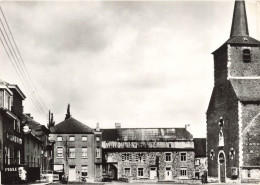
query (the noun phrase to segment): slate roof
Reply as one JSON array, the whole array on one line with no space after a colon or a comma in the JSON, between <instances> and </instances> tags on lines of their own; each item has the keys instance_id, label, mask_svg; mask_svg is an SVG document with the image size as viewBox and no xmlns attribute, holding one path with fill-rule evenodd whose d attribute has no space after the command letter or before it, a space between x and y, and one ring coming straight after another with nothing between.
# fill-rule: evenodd
<instances>
[{"instance_id":1,"label":"slate roof","mask_svg":"<svg viewBox=\"0 0 260 185\"><path fill-rule=\"evenodd\" d=\"M258 113L245 128L242 130L243 134L247 134L247 133L251 135L257 136L259 135L258 133L260 129L260 113ZM260 137L257 137L259 140L260 142Z\"/></svg>"},{"instance_id":2,"label":"slate roof","mask_svg":"<svg viewBox=\"0 0 260 185\"><path fill-rule=\"evenodd\" d=\"M45 130L46 132L47 128L43 125L42 125L36 121L31 117L25 114L23 114L23 119L25 122L25 124L27 124L31 130L31 134L38 139L44 141L44 140L45 139L40 137L44 135L43 130Z\"/></svg>"},{"instance_id":3,"label":"slate roof","mask_svg":"<svg viewBox=\"0 0 260 185\"><path fill-rule=\"evenodd\" d=\"M206 157L206 138L195 138L193 139L194 143L195 153L195 157Z\"/></svg>"},{"instance_id":4,"label":"slate roof","mask_svg":"<svg viewBox=\"0 0 260 185\"><path fill-rule=\"evenodd\" d=\"M246 12L245 2L243 1L235 1L234 11L233 14L232 25L231 30L230 37L223 45L213 52L213 54L223 48L227 46L227 44L233 45L254 46L260 46L260 41L257 40L249 36L248 26Z\"/></svg>"},{"instance_id":5,"label":"slate roof","mask_svg":"<svg viewBox=\"0 0 260 185\"><path fill-rule=\"evenodd\" d=\"M230 36L247 35L249 35L247 19L246 12L245 1L241 1L235 1L233 16L231 31L231 32Z\"/></svg>"},{"instance_id":6,"label":"slate roof","mask_svg":"<svg viewBox=\"0 0 260 185\"><path fill-rule=\"evenodd\" d=\"M234 45L240 46L238 45L245 46L255 46L259 47L260 45L260 41L257 40L249 36L233 36L229 38L226 42L213 52L211 53L213 54L215 53L225 46L227 46L227 44Z\"/></svg>"},{"instance_id":7,"label":"slate roof","mask_svg":"<svg viewBox=\"0 0 260 185\"><path fill-rule=\"evenodd\" d=\"M102 140L105 141L155 141L153 140L160 141L181 140L189 140L193 139L193 135L184 128L121 128L119 129L101 129L102 133Z\"/></svg>"},{"instance_id":8,"label":"slate roof","mask_svg":"<svg viewBox=\"0 0 260 185\"><path fill-rule=\"evenodd\" d=\"M71 134L90 133L94 133L92 129L86 125L80 122L72 117L69 118L59 123L53 127L50 128L52 134L53 133L67 134Z\"/></svg>"},{"instance_id":9,"label":"slate roof","mask_svg":"<svg viewBox=\"0 0 260 185\"><path fill-rule=\"evenodd\" d=\"M231 78L230 80L236 94L240 101L260 101L260 79L255 78L241 78L239 79L235 78Z\"/></svg>"}]
</instances>

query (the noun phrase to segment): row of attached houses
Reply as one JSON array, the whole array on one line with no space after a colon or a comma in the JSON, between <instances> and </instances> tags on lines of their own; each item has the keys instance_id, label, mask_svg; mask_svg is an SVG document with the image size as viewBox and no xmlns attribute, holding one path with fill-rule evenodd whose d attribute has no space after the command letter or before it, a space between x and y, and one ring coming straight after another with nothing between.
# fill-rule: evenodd
<instances>
[{"instance_id":1,"label":"row of attached houses","mask_svg":"<svg viewBox=\"0 0 260 185\"><path fill-rule=\"evenodd\" d=\"M65 120L51 128L50 139L54 144L54 158L53 164L55 173L64 173L68 175L68 181L82 181L83 179L89 182L101 181L102 177L107 176L114 180L141 181L176 181L184 179L188 179L201 178L201 175L207 170L206 149L206 138L194 139L191 133L185 128L121 128L120 124L116 123L116 128L112 129L100 129L98 123L95 129L91 128L71 117L66 117ZM199 146L196 150L194 146Z\"/></svg>"},{"instance_id":2,"label":"row of attached houses","mask_svg":"<svg viewBox=\"0 0 260 185\"><path fill-rule=\"evenodd\" d=\"M16 183L24 181L36 180L40 180L40 171L51 170L52 166L51 155L52 147L48 147L49 144L48 139L49 130L44 126L36 122L33 118L28 115L23 113L23 101L26 97L19 87L16 85L7 83L7 82L0 80L0 183Z\"/></svg>"},{"instance_id":3,"label":"row of attached houses","mask_svg":"<svg viewBox=\"0 0 260 185\"><path fill-rule=\"evenodd\" d=\"M106 175L115 180L126 179L132 181L138 180L165 181L171 181L179 179L190 179L195 178L196 164L196 151L193 138L189 131L185 128L121 128L120 124L116 124L116 129L99 129L99 126L93 129L71 117L68 111L65 120L49 129L34 120L30 114L23 114L23 101L26 97L17 85L13 85L0 80L0 155L1 183L17 183L23 181L34 181L40 179L40 175L49 171L60 174L68 174L68 181L82 181L83 179L90 182L99 181ZM199 179L205 169L199 168ZM207 155L204 151L203 156Z\"/></svg>"}]
</instances>

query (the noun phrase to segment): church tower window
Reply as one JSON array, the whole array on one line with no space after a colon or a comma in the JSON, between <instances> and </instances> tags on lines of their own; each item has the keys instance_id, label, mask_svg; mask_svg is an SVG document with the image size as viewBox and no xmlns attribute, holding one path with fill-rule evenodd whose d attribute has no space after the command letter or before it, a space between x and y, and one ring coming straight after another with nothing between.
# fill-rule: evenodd
<instances>
[{"instance_id":1,"label":"church tower window","mask_svg":"<svg viewBox=\"0 0 260 185\"><path fill-rule=\"evenodd\" d=\"M246 64L247 63L251 62L251 53L249 49L244 49L243 52L243 60Z\"/></svg>"}]
</instances>

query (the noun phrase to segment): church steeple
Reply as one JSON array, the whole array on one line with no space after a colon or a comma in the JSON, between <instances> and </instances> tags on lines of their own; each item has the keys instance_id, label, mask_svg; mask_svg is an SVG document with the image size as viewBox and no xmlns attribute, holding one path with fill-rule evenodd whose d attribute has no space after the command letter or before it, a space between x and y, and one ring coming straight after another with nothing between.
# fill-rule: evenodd
<instances>
[{"instance_id":1,"label":"church steeple","mask_svg":"<svg viewBox=\"0 0 260 185\"><path fill-rule=\"evenodd\" d=\"M235 36L249 36L248 26L247 21L246 10L245 5L245 1L243 0L236 0L235 3L233 15L232 25L231 30L230 37Z\"/></svg>"}]
</instances>

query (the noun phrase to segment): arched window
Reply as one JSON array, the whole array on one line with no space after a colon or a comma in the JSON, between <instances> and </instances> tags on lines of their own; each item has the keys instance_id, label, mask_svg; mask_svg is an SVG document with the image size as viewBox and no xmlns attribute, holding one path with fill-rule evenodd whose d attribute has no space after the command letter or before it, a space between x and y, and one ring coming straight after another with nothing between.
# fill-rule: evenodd
<instances>
[{"instance_id":1,"label":"arched window","mask_svg":"<svg viewBox=\"0 0 260 185\"><path fill-rule=\"evenodd\" d=\"M243 52L243 61L246 63L251 62L251 53L249 49L244 49Z\"/></svg>"}]
</instances>

